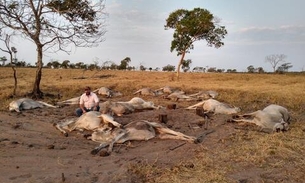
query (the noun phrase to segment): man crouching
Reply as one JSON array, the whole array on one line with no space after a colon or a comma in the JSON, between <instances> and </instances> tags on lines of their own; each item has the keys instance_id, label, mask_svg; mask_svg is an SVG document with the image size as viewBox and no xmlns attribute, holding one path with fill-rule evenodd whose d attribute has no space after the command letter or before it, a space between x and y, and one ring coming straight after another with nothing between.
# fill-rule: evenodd
<instances>
[{"instance_id":1,"label":"man crouching","mask_svg":"<svg viewBox=\"0 0 305 183\"><path fill-rule=\"evenodd\" d=\"M95 93L91 92L91 88L88 86L86 86L85 89L85 93L82 94L80 98L79 104L80 108L76 109L76 114L78 117L85 113L89 111L98 111L100 110L99 103L99 99L97 95Z\"/></svg>"}]
</instances>

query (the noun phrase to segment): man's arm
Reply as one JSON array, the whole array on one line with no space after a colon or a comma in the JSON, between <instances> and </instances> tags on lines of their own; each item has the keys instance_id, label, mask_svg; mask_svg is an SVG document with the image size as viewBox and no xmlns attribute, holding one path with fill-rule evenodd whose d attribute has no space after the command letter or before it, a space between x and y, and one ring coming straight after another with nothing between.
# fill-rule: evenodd
<instances>
[{"instance_id":1,"label":"man's arm","mask_svg":"<svg viewBox=\"0 0 305 183\"><path fill-rule=\"evenodd\" d=\"M80 104L80 107L82 110L84 114L86 111L84 105L85 104Z\"/></svg>"},{"instance_id":2,"label":"man's arm","mask_svg":"<svg viewBox=\"0 0 305 183\"><path fill-rule=\"evenodd\" d=\"M99 105L99 99L97 95L95 93L94 99L95 105L94 106L94 110L96 110Z\"/></svg>"},{"instance_id":3,"label":"man's arm","mask_svg":"<svg viewBox=\"0 0 305 183\"><path fill-rule=\"evenodd\" d=\"M80 108L83 112L84 114L86 112L83 98L83 95L81 95L79 103L79 106Z\"/></svg>"}]
</instances>

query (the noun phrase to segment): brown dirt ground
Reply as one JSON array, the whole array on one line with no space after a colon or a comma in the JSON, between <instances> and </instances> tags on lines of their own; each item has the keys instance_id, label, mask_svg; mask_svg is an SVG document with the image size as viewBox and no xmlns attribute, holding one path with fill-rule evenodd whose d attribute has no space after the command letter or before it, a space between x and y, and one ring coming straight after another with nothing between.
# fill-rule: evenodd
<instances>
[{"instance_id":1,"label":"brown dirt ground","mask_svg":"<svg viewBox=\"0 0 305 183\"><path fill-rule=\"evenodd\" d=\"M64 137L59 131L54 128L52 124L58 122L63 119L74 116L74 111L77 106L63 106L65 107L54 109L50 108L22 111L22 113L10 112L1 112L0 115L0 165L0 182L4 183L9 182L51 182L141 182L128 174L128 168L133 165L144 163L151 164L161 168L169 168L187 160L192 159L203 146L210 149L215 148L221 148L224 144L220 142L230 135L231 131L235 128L236 124L225 122L230 117L222 115L213 116L209 124L208 130L213 129L216 131L206 136L200 144L193 144L175 140L166 140L154 139L147 141L130 142L132 144L115 145L113 153L109 156L104 157L97 155L91 155L90 151L99 144L84 138L82 133L78 132L71 132L68 137ZM167 114L168 121L165 125L174 130L184 133L188 135L199 136L207 131L204 127L204 118L195 114L195 110L185 110L183 107L191 105L197 102L187 103L178 103L177 109L173 110L153 110L143 111L119 117L115 117L115 120L123 124L127 123L130 121L142 119L152 121L158 121L159 114ZM244 176L237 174L231 176L238 181Z\"/></svg>"}]
</instances>

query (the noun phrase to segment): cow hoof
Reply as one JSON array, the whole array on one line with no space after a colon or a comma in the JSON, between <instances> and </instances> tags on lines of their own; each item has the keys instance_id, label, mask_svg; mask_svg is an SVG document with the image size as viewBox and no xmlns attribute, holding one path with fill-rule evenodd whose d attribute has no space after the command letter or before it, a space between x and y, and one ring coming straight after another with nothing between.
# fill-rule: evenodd
<instances>
[{"instance_id":1,"label":"cow hoof","mask_svg":"<svg viewBox=\"0 0 305 183\"><path fill-rule=\"evenodd\" d=\"M227 119L227 122L232 123L236 122L232 119Z\"/></svg>"},{"instance_id":2,"label":"cow hoof","mask_svg":"<svg viewBox=\"0 0 305 183\"><path fill-rule=\"evenodd\" d=\"M96 155L99 151L99 149L93 149L91 152L92 155Z\"/></svg>"},{"instance_id":3,"label":"cow hoof","mask_svg":"<svg viewBox=\"0 0 305 183\"><path fill-rule=\"evenodd\" d=\"M64 136L67 137L68 137L68 133L64 133Z\"/></svg>"},{"instance_id":4,"label":"cow hoof","mask_svg":"<svg viewBox=\"0 0 305 183\"><path fill-rule=\"evenodd\" d=\"M105 157L110 155L110 153L106 151L101 151L99 155L102 157Z\"/></svg>"},{"instance_id":5,"label":"cow hoof","mask_svg":"<svg viewBox=\"0 0 305 183\"><path fill-rule=\"evenodd\" d=\"M84 134L84 136L83 134L84 138L89 139L91 139L89 138L93 135L89 134Z\"/></svg>"}]
</instances>

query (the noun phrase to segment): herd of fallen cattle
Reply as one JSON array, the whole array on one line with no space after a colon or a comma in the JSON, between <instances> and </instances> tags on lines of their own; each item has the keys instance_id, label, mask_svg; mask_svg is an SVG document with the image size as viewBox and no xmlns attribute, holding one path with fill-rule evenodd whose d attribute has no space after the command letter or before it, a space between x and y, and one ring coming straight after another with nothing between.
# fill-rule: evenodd
<instances>
[{"instance_id":1,"label":"herd of fallen cattle","mask_svg":"<svg viewBox=\"0 0 305 183\"><path fill-rule=\"evenodd\" d=\"M140 120L131 122L124 126L114 120L113 116L120 116L140 110L149 109L159 110L167 107L156 105L150 101L146 101L139 97L134 97L128 101L115 102L111 100L112 97L121 96L123 94L105 87L102 87L92 92L108 97L110 99L100 103L100 112L94 111L88 112L79 117L77 117L54 124L54 126L66 136L73 130L87 130L93 133L86 138L101 144L90 153L96 154L102 149L108 147L107 153L110 154L114 144L134 140L148 140L156 137L162 139L174 139L183 140L188 142L195 143L200 140L193 136L189 136L180 132L175 131L167 127L163 124L159 122L153 122L145 120ZM204 114L223 114L232 115L230 122L243 122L255 124L263 129L268 129L273 132L286 131L289 129L290 114L287 109L281 106L273 104L267 106L263 109L251 113L241 114L240 108L216 100L218 93L214 91L201 91L197 93L188 95L181 90L167 86L156 90L148 88L143 88L133 93L134 95L161 96L165 99L174 100L175 102L182 101L197 101L197 104L187 107L186 110L196 110L200 109ZM78 104L80 96L71 99L59 102L55 106L41 101L37 101L27 98L23 98L13 101L9 105L9 110L19 112L26 110L38 108L49 107L57 108L58 106L67 105Z\"/></svg>"}]
</instances>

